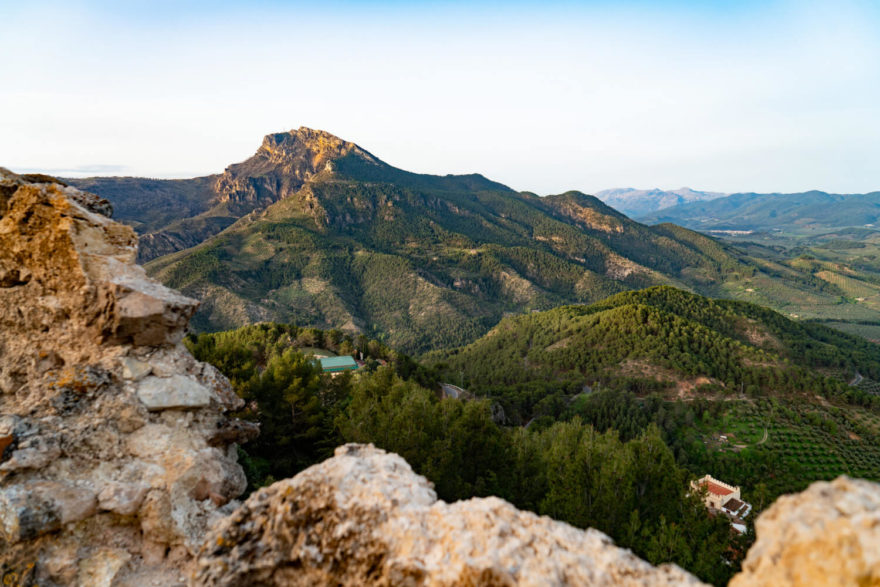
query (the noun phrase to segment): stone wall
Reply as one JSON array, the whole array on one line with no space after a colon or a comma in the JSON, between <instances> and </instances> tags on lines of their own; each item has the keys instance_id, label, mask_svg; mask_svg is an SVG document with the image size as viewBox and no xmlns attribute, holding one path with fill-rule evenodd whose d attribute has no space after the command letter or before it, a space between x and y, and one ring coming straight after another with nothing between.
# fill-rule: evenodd
<instances>
[{"instance_id":1,"label":"stone wall","mask_svg":"<svg viewBox=\"0 0 880 587\"><path fill-rule=\"evenodd\" d=\"M149 279L135 263L136 236L130 228L109 220L109 203L43 176L18 176L0 167L0 577L15 584L63 585L182 584L209 522L224 514L246 485L233 444L255 434L254 426L231 420L223 413L240 405L227 380L210 365L197 362L180 343L197 303Z\"/></svg>"}]
</instances>

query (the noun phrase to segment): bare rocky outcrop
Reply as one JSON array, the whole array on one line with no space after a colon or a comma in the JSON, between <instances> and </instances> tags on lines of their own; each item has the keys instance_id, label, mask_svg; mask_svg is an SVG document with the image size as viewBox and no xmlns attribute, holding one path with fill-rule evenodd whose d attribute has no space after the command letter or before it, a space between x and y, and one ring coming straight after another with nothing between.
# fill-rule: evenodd
<instances>
[{"instance_id":1,"label":"bare rocky outcrop","mask_svg":"<svg viewBox=\"0 0 880 587\"><path fill-rule=\"evenodd\" d=\"M697 585L702 583L672 564L654 567L615 545L603 533L590 529L586 531L517 509L499 498L474 499L450 504L439 501L429 481L415 474L403 458L369 446L350 444L337 448L335 457L252 495L235 513L218 524L206 540L199 557L193 585L351 585Z\"/></svg>"},{"instance_id":2,"label":"bare rocky outcrop","mask_svg":"<svg viewBox=\"0 0 880 587\"><path fill-rule=\"evenodd\" d=\"M254 429L223 415L240 404L226 379L211 366L196 361L180 343L197 303L147 278L134 262L137 241L133 230L109 219L110 207L106 201L46 177L18 176L0 167L0 575L19 584L139 585L155 581L165 586L181 583L209 522L220 516L246 486L233 444L255 433Z\"/></svg>"},{"instance_id":3,"label":"bare rocky outcrop","mask_svg":"<svg viewBox=\"0 0 880 587\"><path fill-rule=\"evenodd\" d=\"M747 554L742 571L730 583L731 587L842 585L880 585L880 485L862 480L856 480L843 476L833 481L813 483L805 492L781 497L757 519L755 527L757 539Z\"/></svg>"},{"instance_id":4,"label":"bare rocky outcrop","mask_svg":"<svg viewBox=\"0 0 880 587\"><path fill-rule=\"evenodd\" d=\"M353 143L341 139L325 131L302 127L297 130L267 135L255 155L243 162L231 165L217 179L215 187L219 202L240 213L244 213L261 208L292 195L318 174L333 171L333 162L346 156L353 155L373 165L385 165L373 156Z\"/></svg>"}]
</instances>

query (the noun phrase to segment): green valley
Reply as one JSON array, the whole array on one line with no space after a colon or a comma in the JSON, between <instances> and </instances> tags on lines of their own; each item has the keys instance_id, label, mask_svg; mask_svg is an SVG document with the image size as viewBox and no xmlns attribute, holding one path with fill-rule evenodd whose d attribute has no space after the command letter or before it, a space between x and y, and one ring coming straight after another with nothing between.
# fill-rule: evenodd
<instances>
[{"instance_id":1,"label":"green valley","mask_svg":"<svg viewBox=\"0 0 880 587\"><path fill-rule=\"evenodd\" d=\"M877 315L880 303L880 231L867 228L846 228L823 232L783 234L776 232L757 232L736 235L726 234L723 239L745 253L769 272L802 276L828 284L832 288L825 291L837 293L836 303L829 305L805 304L802 296L786 299L786 295L776 291L774 282L752 278L722 286L727 297L769 305L794 317L822 323L840 330L875 341L880 340L880 320ZM777 299L769 302L768 293Z\"/></svg>"}]
</instances>

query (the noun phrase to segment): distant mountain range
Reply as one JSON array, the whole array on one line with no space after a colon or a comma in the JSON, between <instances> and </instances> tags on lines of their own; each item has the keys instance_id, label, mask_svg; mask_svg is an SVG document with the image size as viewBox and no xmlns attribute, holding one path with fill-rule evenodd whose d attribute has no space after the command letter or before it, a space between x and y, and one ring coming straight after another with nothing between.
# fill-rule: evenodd
<instances>
[{"instance_id":1,"label":"distant mountain range","mask_svg":"<svg viewBox=\"0 0 880 587\"><path fill-rule=\"evenodd\" d=\"M822 231L846 227L880 227L880 192L861 194L833 194L820 191L810 191L801 193L777 194L739 193L718 199L685 203L651 213L639 216L639 220L651 224L673 222L699 231L741 231L745 230L760 231L781 230L789 233Z\"/></svg>"},{"instance_id":2,"label":"distant mountain range","mask_svg":"<svg viewBox=\"0 0 880 587\"><path fill-rule=\"evenodd\" d=\"M633 188L619 188L604 190L594 194L603 202L631 217L639 217L655 211L690 202L712 200L727 195L719 192L696 191L686 187L675 190L667 190L653 189L641 190Z\"/></svg>"},{"instance_id":3,"label":"distant mountain range","mask_svg":"<svg viewBox=\"0 0 880 587\"><path fill-rule=\"evenodd\" d=\"M356 145L322 131L303 129L268 135L252 158L230 166L221 174L187 180L124 178L71 179L69 183L107 198L115 205L116 218L134 225L140 233L141 257L152 276L203 301L192 323L200 330L218 330L268 320L367 333L401 350L416 352L465 344L485 333L507 314L547 309L568 303L590 303L621 291L668 284L720 297L742 297L792 313L807 306L812 316L837 307L840 293L833 285L794 270L763 265L736 249L695 232L670 224L649 227L634 221L594 197L577 192L542 197L513 189L478 175L421 175L395 168Z\"/></svg>"}]
</instances>

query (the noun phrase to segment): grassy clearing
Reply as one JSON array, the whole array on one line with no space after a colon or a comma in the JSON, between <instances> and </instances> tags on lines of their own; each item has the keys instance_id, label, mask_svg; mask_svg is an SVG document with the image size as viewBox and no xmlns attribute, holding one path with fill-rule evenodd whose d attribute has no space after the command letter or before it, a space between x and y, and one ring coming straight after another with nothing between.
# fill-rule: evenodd
<instances>
[{"instance_id":1,"label":"grassy clearing","mask_svg":"<svg viewBox=\"0 0 880 587\"><path fill-rule=\"evenodd\" d=\"M750 402L745 401L741 402L733 402L731 407L722 417L720 423L717 427L718 445L721 450L727 450L743 448L751 445L755 445L762 440L764 431L768 424L767 415L762 413ZM720 439L721 435L725 436L725 439Z\"/></svg>"}]
</instances>

